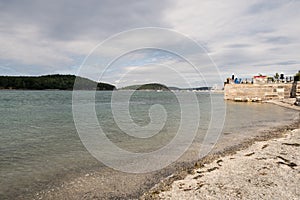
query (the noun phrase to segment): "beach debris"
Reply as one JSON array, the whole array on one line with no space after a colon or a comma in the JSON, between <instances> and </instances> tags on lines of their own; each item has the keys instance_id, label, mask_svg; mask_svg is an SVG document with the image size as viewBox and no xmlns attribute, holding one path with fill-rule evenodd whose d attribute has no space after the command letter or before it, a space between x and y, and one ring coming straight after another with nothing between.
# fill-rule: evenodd
<instances>
[{"instance_id":1,"label":"beach debris","mask_svg":"<svg viewBox=\"0 0 300 200\"><path fill-rule=\"evenodd\" d=\"M197 179L202 177L205 176L201 174L199 175L198 175L194 177L193 178L193 179Z\"/></svg>"},{"instance_id":2,"label":"beach debris","mask_svg":"<svg viewBox=\"0 0 300 200\"><path fill-rule=\"evenodd\" d=\"M289 160L284 158L281 156L277 156L277 158L279 158L285 162L278 161L280 162L276 162L279 164L283 164L288 166L292 168L292 169L298 165L294 163Z\"/></svg>"},{"instance_id":3,"label":"beach debris","mask_svg":"<svg viewBox=\"0 0 300 200\"><path fill-rule=\"evenodd\" d=\"M299 143L282 143L282 145L294 146L299 147L300 145Z\"/></svg>"},{"instance_id":4,"label":"beach debris","mask_svg":"<svg viewBox=\"0 0 300 200\"><path fill-rule=\"evenodd\" d=\"M251 156L255 154L256 153L252 152L250 153L243 155L245 156Z\"/></svg>"},{"instance_id":5,"label":"beach debris","mask_svg":"<svg viewBox=\"0 0 300 200\"><path fill-rule=\"evenodd\" d=\"M254 158L257 160L266 160L268 158L262 157L258 158Z\"/></svg>"},{"instance_id":6,"label":"beach debris","mask_svg":"<svg viewBox=\"0 0 300 200\"><path fill-rule=\"evenodd\" d=\"M216 162L218 165L218 166L222 166L220 163L224 161L221 159Z\"/></svg>"},{"instance_id":7,"label":"beach debris","mask_svg":"<svg viewBox=\"0 0 300 200\"><path fill-rule=\"evenodd\" d=\"M262 146L262 149L264 149L270 145L266 144Z\"/></svg>"},{"instance_id":8,"label":"beach debris","mask_svg":"<svg viewBox=\"0 0 300 200\"><path fill-rule=\"evenodd\" d=\"M282 161L276 163L281 164L283 164L288 166L292 168L292 169L298 165L292 162L290 163L280 162Z\"/></svg>"},{"instance_id":9,"label":"beach debris","mask_svg":"<svg viewBox=\"0 0 300 200\"><path fill-rule=\"evenodd\" d=\"M198 182L197 184L197 188L196 186L195 191L201 189L201 186L202 188L205 184L205 182Z\"/></svg>"},{"instance_id":10,"label":"beach debris","mask_svg":"<svg viewBox=\"0 0 300 200\"><path fill-rule=\"evenodd\" d=\"M182 189L185 184L186 183L179 183L179 184L178 188L181 189Z\"/></svg>"},{"instance_id":11,"label":"beach debris","mask_svg":"<svg viewBox=\"0 0 300 200\"><path fill-rule=\"evenodd\" d=\"M191 188L187 188L183 189L183 191L189 191L193 189Z\"/></svg>"},{"instance_id":12,"label":"beach debris","mask_svg":"<svg viewBox=\"0 0 300 200\"><path fill-rule=\"evenodd\" d=\"M219 169L219 167L215 167L207 169L207 172L209 172L213 171L217 169Z\"/></svg>"},{"instance_id":13,"label":"beach debris","mask_svg":"<svg viewBox=\"0 0 300 200\"><path fill-rule=\"evenodd\" d=\"M258 174L262 175L267 175L267 173L265 172L262 172Z\"/></svg>"}]
</instances>

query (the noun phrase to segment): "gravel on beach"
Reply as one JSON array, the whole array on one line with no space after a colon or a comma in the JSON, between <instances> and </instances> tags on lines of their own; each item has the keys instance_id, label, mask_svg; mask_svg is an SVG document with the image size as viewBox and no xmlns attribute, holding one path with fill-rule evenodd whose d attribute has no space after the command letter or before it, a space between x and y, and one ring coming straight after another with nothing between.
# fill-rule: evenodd
<instances>
[{"instance_id":1,"label":"gravel on beach","mask_svg":"<svg viewBox=\"0 0 300 200\"><path fill-rule=\"evenodd\" d=\"M173 182L169 190L159 192L152 198L161 199L296 199L300 199L300 191L299 187L300 181L300 129L296 129L291 131L286 132L282 138L276 138L266 141L262 141L256 142L248 148L243 150L237 151L236 154L230 155L217 159L211 163L205 165L200 168L194 170L192 174L188 175L183 180L178 180Z\"/></svg>"}]
</instances>

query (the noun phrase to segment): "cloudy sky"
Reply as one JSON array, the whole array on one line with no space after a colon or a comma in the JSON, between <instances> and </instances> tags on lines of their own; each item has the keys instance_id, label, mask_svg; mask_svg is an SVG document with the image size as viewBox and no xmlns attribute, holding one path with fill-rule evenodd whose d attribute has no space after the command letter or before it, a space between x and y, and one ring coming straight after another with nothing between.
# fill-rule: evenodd
<instances>
[{"instance_id":1,"label":"cloudy sky","mask_svg":"<svg viewBox=\"0 0 300 200\"><path fill-rule=\"evenodd\" d=\"M106 1L102 0L89 0L85 1L73 0L53 0L49 1L31 0L20 1L10 0L0 0L0 75L38 75L59 73L64 74L80 74L80 66L84 66L88 56L101 42L106 41L107 45L91 57L87 63L94 66L86 69L95 74L95 70L104 66L120 52L119 58L115 59L100 80L121 86L146 82L160 81L169 85L184 86L183 81L179 81L180 77L193 86L199 86L206 82L210 85L220 82L219 74L222 80L233 73L240 77L250 77L259 73L271 75L277 72L283 72L288 75L292 75L300 69L300 1L294 0L253 0L249 1L233 0L222 1L212 0L207 1L191 0L153 0L149 1L119 0ZM157 27L176 32L179 36L170 35L158 31L154 33L150 31L135 32L130 30L144 27ZM186 36L188 40L194 41L201 47L202 51L185 44L181 36ZM137 50L125 53L119 49L127 49L129 43L134 43ZM197 74L194 68L190 66L185 58L194 60L195 67L202 72ZM170 48L178 48L184 56L172 54ZM152 47L161 47L161 49L145 48L146 44Z\"/></svg>"}]
</instances>

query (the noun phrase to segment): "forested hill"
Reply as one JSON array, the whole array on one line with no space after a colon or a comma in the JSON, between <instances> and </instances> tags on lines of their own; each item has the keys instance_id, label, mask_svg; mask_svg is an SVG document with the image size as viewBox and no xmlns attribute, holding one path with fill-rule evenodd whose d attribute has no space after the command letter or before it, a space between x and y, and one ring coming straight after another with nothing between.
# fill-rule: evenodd
<instances>
[{"instance_id":1,"label":"forested hill","mask_svg":"<svg viewBox=\"0 0 300 200\"><path fill-rule=\"evenodd\" d=\"M146 84L142 85L138 88L136 89L139 90L169 90L167 86L161 84L155 83L149 83L151 84Z\"/></svg>"},{"instance_id":2,"label":"forested hill","mask_svg":"<svg viewBox=\"0 0 300 200\"><path fill-rule=\"evenodd\" d=\"M120 89L125 90L165 90L165 91L170 89L166 86L161 84L155 83L148 83L150 84L138 85L133 85L122 88Z\"/></svg>"},{"instance_id":3,"label":"forested hill","mask_svg":"<svg viewBox=\"0 0 300 200\"><path fill-rule=\"evenodd\" d=\"M0 76L0 89L8 89L41 90L51 89L66 90L72 90L76 77L75 75L60 75L48 75L35 77L33 76ZM94 81L87 79L88 78L77 77L77 79L80 83L80 87L75 88L77 89L86 90L114 90L115 86L105 83L98 83Z\"/></svg>"}]
</instances>

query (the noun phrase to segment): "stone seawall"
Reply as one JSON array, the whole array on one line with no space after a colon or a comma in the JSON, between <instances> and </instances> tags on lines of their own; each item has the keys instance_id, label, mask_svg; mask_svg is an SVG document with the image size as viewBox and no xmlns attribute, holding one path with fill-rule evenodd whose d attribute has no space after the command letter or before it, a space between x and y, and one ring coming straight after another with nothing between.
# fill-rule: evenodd
<instances>
[{"instance_id":1,"label":"stone seawall","mask_svg":"<svg viewBox=\"0 0 300 200\"><path fill-rule=\"evenodd\" d=\"M224 97L226 100L243 101L260 101L276 99L280 99L289 98L291 95L291 93L293 85L292 83L284 83L280 84L226 84L224 88Z\"/></svg>"}]
</instances>

